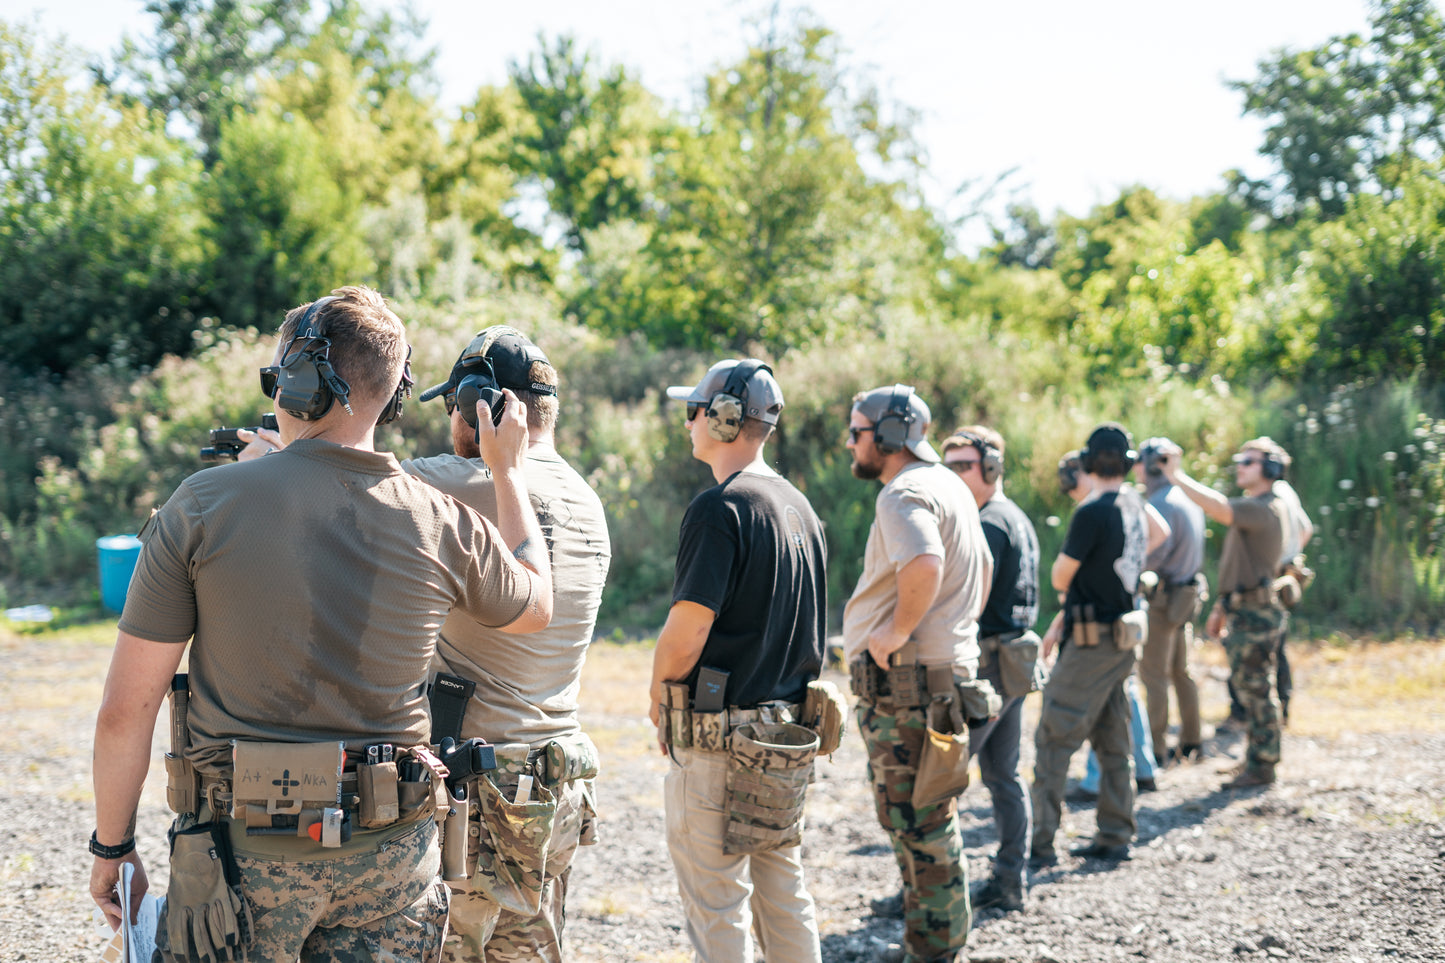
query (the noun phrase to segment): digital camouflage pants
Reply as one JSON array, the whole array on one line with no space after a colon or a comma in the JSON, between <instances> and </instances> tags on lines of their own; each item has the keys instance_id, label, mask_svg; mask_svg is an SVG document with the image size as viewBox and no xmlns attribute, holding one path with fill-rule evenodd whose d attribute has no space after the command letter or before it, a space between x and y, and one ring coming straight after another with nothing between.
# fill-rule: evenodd
<instances>
[{"instance_id":1,"label":"digital camouflage pants","mask_svg":"<svg viewBox=\"0 0 1445 963\"><path fill-rule=\"evenodd\" d=\"M875 799L878 820L890 838L903 880L904 933L903 944L909 961L951 960L966 942L972 919L968 895L968 876L956 810L957 796L933 806L915 808L910 800L925 737L926 722L923 708L892 707L859 699L855 713L868 755L868 772Z\"/></svg>"},{"instance_id":2,"label":"digital camouflage pants","mask_svg":"<svg viewBox=\"0 0 1445 963\"><path fill-rule=\"evenodd\" d=\"M1223 640L1230 667L1230 680L1244 709L1247 740L1246 763L1250 770L1271 771L1281 758L1281 729L1279 713L1273 690L1276 656L1287 628L1287 612L1277 604L1258 608L1238 608L1228 613L1227 632Z\"/></svg>"},{"instance_id":3,"label":"digital camouflage pants","mask_svg":"<svg viewBox=\"0 0 1445 963\"><path fill-rule=\"evenodd\" d=\"M381 843L376 851L329 859L281 858L236 854L243 890L253 914L255 941L248 954L251 960L314 963L362 963L403 960L430 963L439 959L448 914L448 892L439 879L440 860L435 823L429 818L408 831Z\"/></svg>"}]
</instances>

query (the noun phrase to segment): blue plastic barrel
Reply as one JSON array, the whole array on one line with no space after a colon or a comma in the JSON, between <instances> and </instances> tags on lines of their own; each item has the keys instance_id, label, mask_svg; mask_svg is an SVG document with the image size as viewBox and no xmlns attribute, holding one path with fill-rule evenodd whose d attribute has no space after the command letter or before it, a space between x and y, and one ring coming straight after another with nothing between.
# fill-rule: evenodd
<instances>
[{"instance_id":1,"label":"blue plastic barrel","mask_svg":"<svg viewBox=\"0 0 1445 963\"><path fill-rule=\"evenodd\" d=\"M103 537L97 540L100 589L102 604L109 610L118 614L123 611L129 585L143 544L133 533Z\"/></svg>"}]
</instances>

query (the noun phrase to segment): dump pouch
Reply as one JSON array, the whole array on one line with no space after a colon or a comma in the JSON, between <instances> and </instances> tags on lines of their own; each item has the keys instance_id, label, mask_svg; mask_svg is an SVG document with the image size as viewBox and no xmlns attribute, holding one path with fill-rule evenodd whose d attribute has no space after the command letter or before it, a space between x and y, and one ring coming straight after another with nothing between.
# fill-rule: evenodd
<instances>
[{"instance_id":1,"label":"dump pouch","mask_svg":"<svg viewBox=\"0 0 1445 963\"><path fill-rule=\"evenodd\" d=\"M945 700L935 700L926 711L925 736L913 786L911 801L915 809L936 805L962 793L969 785L969 734L966 726L960 727L961 731L954 731L954 724Z\"/></svg>"},{"instance_id":2,"label":"dump pouch","mask_svg":"<svg viewBox=\"0 0 1445 963\"><path fill-rule=\"evenodd\" d=\"M752 722L738 726L728 737L728 765L726 781L724 853L730 855L761 853L800 844L806 791L820 739L814 731L796 724Z\"/></svg>"},{"instance_id":3,"label":"dump pouch","mask_svg":"<svg viewBox=\"0 0 1445 963\"><path fill-rule=\"evenodd\" d=\"M801 716L800 723L817 733L819 740L818 755L831 755L840 746L846 726L847 710L846 701L836 685L829 681L815 680L808 684Z\"/></svg>"},{"instance_id":4,"label":"dump pouch","mask_svg":"<svg viewBox=\"0 0 1445 963\"><path fill-rule=\"evenodd\" d=\"M1009 699L1020 697L1042 688L1041 668L1037 662L1041 641L1036 633L1030 630L1011 640L999 642L995 651L1003 697Z\"/></svg>"},{"instance_id":5,"label":"dump pouch","mask_svg":"<svg viewBox=\"0 0 1445 963\"><path fill-rule=\"evenodd\" d=\"M239 872L230 847L228 826L218 821L209 821L181 830L171 827L170 884L157 934L156 956L165 963L183 963L187 961L245 961L247 949L253 944L250 908L241 891Z\"/></svg>"},{"instance_id":6,"label":"dump pouch","mask_svg":"<svg viewBox=\"0 0 1445 963\"><path fill-rule=\"evenodd\" d=\"M1148 636L1148 616L1146 610L1136 609L1121 616L1113 625L1114 642L1118 651L1136 650L1143 645Z\"/></svg>"},{"instance_id":7,"label":"dump pouch","mask_svg":"<svg viewBox=\"0 0 1445 963\"><path fill-rule=\"evenodd\" d=\"M521 800L507 798L490 773L476 783L481 813L478 856L473 887L506 910L524 916L534 916L539 912L545 878L545 865L557 809L557 798L545 785L532 782L529 776L520 777L530 788Z\"/></svg>"}]
</instances>

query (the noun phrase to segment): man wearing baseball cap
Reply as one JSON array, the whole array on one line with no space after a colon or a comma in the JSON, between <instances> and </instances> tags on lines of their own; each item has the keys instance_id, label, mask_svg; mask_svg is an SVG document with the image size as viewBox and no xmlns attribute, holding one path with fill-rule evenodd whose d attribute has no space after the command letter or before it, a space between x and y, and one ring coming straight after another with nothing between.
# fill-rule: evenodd
<instances>
[{"instance_id":1,"label":"man wearing baseball cap","mask_svg":"<svg viewBox=\"0 0 1445 963\"><path fill-rule=\"evenodd\" d=\"M753 359L719 361L695 386L669 387L668 397L685 403L693 457L709 467L716 484L695 496L681 526L672 605L656 644L650 694L650 715L669 763L664 789L667 842L677 876L688 936L702 963L733 963L754 960L753 932L766 963L817 963L821 956L814 901L805 887L800 847L803 795L818 741L798 725L810 684L821 672L825 646L826 545L820 521L803 494L764 462L763 450L783 407L783 394L768 365ZM769 766L795 773L796 781L782 791L767 783L786 776L754 771L741 749L765 725L769 732L807 736L812 745L795 751L791 744L770 748Z\"/></svg>"},{"instance_id":2,"label":"man wearing baseball cap","mask_svg":"<svg viewBox=\"0 0 1445 963\"><path fill-rule=\"evenodd\" d=\"M1034 824L1030 864L1037 870L1057 863L1053 842L1061 822L1064 789L1070 757L1087 738L1098 757L1101 771L1095 837L1089 844L1072 850L1072 855L1114 862L1127 859L1136 828L1128 700L1125 687L1147 628L1137 591L1148 553L1168 536L1168 528L1158 514L1124 481L1137 456L1127 430L1113 422L1096 427L1078 457L1091 492L1072 515L1064 545L1050 572L1062 608L1043 637L1043 655L1046 660L1056 647L1060 651L1043 692L1041 716L1036 732L1035 776L1032 791Z\"/></svg>"},{"instance_id":3,"label":"man wearing baseball cap","mask_svg":"<svg viewBox=\"0 0 1445 963\"><path fill-rule=\"evenodd\" d=\"M534 549L549 554L554 568L554 617L547 629L524 636L507 636L455 610L443 625L433 666L433 742L448 734L460 741L478 736L495 745L497 768L469 790L469 827L478 833L466 857L466 879L452 883L450 927L443 958L450 961L504 959L560 961L567 879L577 846L594 842L592 783L597 773L597 750L577 719L580 674L593 631L612 554L603 508L593 489L556 451L554 435L559 409L557 373L540 349L515 328L497 325L478 333L460 355L446 380L422 393L421 400L443 397L450 419L454 453L402 462L402 468L492 519L497 512L496 481L477 449L477 400L490 401L510 389L526 409L528 444L522 470L545 544ZM493 840L502 831L534 849L529 860L498 852ZM441 733L438 706L453 696L462 719L459 732Z\"/></svg>"},{"instance_id":4,"label":"man wearing baseball cap","mask_svg":"<svg viewBox=\"0 0 1445 963\"><path fill-rule=\"evenodd\" d=\"M955 472L943 466L927 439L930 409L910 386L899 384L860 393L853 400L848 433L855 477L883 482L866 546L863 571L844 612L844 641L859 726L869 755L868 771L880 823L890 837L902 877L904 930L901 959L912 962L958 960L971 926L967 872L956 808L961 789L942 798L915 799L932 705L947 708L954 735L999 714L1001 700L991 685L979 679L979 619L991 585L993 565L974 496ZM944 781L943 792L959 781Z\"/></svg>"}]
</instances>

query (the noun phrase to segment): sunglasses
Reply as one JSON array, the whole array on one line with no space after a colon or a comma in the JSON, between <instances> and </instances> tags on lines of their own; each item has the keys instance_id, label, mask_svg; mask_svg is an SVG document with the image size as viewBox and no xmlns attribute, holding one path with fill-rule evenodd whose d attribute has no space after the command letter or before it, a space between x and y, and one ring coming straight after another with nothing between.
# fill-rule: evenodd
<instances>
[{"instance_id":1,"label":"sunglasses","mask_svg":"<svg viewBox=\"0 0 1445 963\"><path fill-rule=\"evenodd\" d=\"M705 413L707 409L707 403L697 403L689 402L686 406L686 420L689 422L696 420L700 415Z\"/></svg>"},{"instance_id":2,"label":"sunglasses","mask_svg":"<svg viewBox=\"0 0 1445 963\"><path fill-rule=\"evenodd\" d=\"M1254 457L1237 455L1232 459L1236 466L1245 467L1262 463Z\"/></svg>"},{"instance_id":3,"label":"sunglasses","mask_svg":"<svg viewBox=\"0 0 1445 963\"><path fill-rule=\"evenodd\" d=\"M848 435L851 442L856 444L862 434L873 432L876 430L875 427L858 427L850 426L848 429Z\"/></svg>"},{"instance_id":4,"label":"sunglasses","mask_svg":"<svg viewBox=\"0 0 1445 963\"><path fill-rule=\"evenodd\" d=\"M955 461L945 463L951 470L960 475L965 474L981 463L978 459L962 459Z\"/></svg>"}]
</instances>

